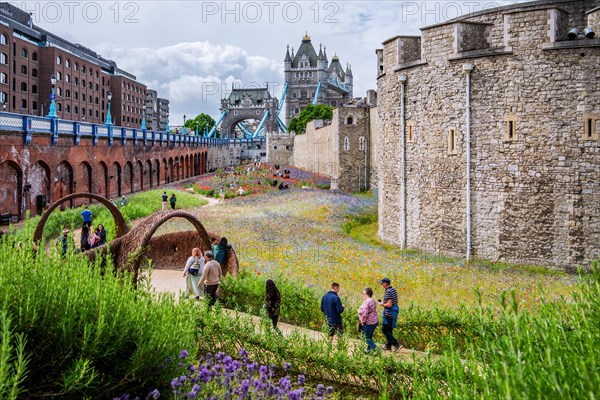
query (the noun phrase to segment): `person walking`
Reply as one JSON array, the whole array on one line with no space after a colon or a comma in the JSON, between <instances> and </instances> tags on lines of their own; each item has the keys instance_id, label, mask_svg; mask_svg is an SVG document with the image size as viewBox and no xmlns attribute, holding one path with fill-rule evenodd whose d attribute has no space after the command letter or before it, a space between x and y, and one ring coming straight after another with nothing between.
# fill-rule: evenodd
<instances>
[{"instance_id":1,"label":"person walking","mask_svg":"<svg viewBox=\"0 0 600 400\"><path fill-rule=\"evenodd\" d=\"M87 226L89 228L91 227L92 217L92 212L88 209L88 205L87 204L84 206L84 210L81 213L83 221L83 226Z\"/></svg>"},{"instance_id":2,"label":"person walking","mask_svg":"<svg viewBox=\"0 0 600 400\"><path fill-rule=\"evenodd\" d=\"M221 237L220 241L219 242L215 247L214 259L220 264L223 269L225 269L225 266L227 255L228 250L232 248L232 246L228 244L228 241L226 237Z\"/></svg>"},{"instance_id":3,"label":"person walking","mask_svg":"<svg viewBox=\"0 0 600 400\"><path fill-rule=\"evenodd\" d=\"M388 351L392 350L392 346L395 352L401 349L401 346L393 334L393 330L396 326L399 312L397 291L391 286L391 282L389 278L384 278L379 281L381 286L385 289L385 292L383 301L378 300L380 306L384 308L382 315L382 331L387 340L384 349Z\"/></svg>"},{"instance_id":4,"label":"person walking","mask_svg":"<svg viewBox=\"0 0 600 400\"><path fill-rule=\"evenodd\" d=\"M277 327L278 322L280 313L280 293L273 280L269 279L266 282L266 289L265 302L264 306L266 310L267 314L272 321L274 329L279 332L279 330Z\"/></svg>"},{"instance_id":5,"label":"person walking","mask_svg":"<svg viewBox=\"0 0 600 400\"><path fill-rule=\"evenodd\" d=\"M322 297L321 304L321 310L324 314L329 335L332 339L336 332L340 335L343 334L343 327L341 315L344 311L344 307L338 294L340 289L340 285L334 281L331 285L331 290Z\"/></svg>"},{"instance_id":6,"label":"person walking","mask_svg":"<svg viewBox=\"0 0 600 400\"><path fill-rule=\"evenodd\" d=\"M176 205L176 201L177 201L176 197L174 193L172 193L172 194L169 201L170 201L171 208L174 210Z\"/></svg>"},{"instance_id":7,"label":"person walking","mask_svg":"<svg viewBox=\"0 0 600 400\"><path fill-rule=\"evenodd\" d=\"M220 279L222 276L222 270L220 264L214 260L212 251L205 251L204 257L206 261L203 272L197 287L201 288L204 283L205 287L204 291L206 296L210 299L209 303L209 307L212 307L215 303L217 299L217 295L216 294L220 283Z\"/></svg>"},{"instance_id":8,"label":"person walking","mask_svg":"<svg viewBox=\"0 0 600 400\"><path fill-rule=\"evenodd\" d=\"M168 196L166 192L163 192L162 197L162 210L167 210L168 208Z\"/></svg>"},{"instance_id":9,"label":"person walking","mask_svg":"<svg viewBox=\"0 0 600 400\"><path fill-rule=\"evenodd\" d=\"M363 290L363 298L364 300L358 310L359 323L361 328L360 329L366 340L367 346L368 346L366 352L368 353L377 349L372 339L375 330L379 322L376 302L372 299L373 291L369 286Z\"/></svg>"},{"instance_id":10,"label":"person walking","mask_svg":"<svg viewBox=\"0 0 600 400\"><path fill-rule=\"evenodd\" d=\"M200 298L202 287L199 287L198 284L203 273L205 262L205 260L200 249L195 247L192 251L192 255L188 259L184 268L183 273L183 277L186 278L186 287L188 296L194 296L197 300Z\"/></svg>"},{"instance_id":11,"label":"person walking","mask_svg":"<svg viewBox=\"0 0 600 400\"><path fill-rule=\"evenodd\" d=\"M121 207L123 207L127 205L128 204L128 200L126 199L125 195L122 195L122 197L119 204L120 204Z\"/></svg>"}]
</instances>

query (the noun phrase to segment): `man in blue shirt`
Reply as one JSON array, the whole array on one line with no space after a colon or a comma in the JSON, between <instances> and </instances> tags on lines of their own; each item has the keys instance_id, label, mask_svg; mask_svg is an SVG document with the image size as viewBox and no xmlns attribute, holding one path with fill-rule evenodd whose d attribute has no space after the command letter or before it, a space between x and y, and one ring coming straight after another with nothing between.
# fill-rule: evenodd
<instances>
[{"instance_id":1,"label":"man in blue shirt","mask_svg":"<svg viewBox=\"0 0 600 400\"><path fill-rule=\"evenodd\" d=\"M338 295L340 287L338 283L334 282L331 286L331 290L321 298L321 310L325 316L325 321L327 324L330 337L333 337L336 332L339 334L343 334L343 328L341 315L344 310L341 300Z\"/></svg>"},{"instance_id":2,"label":"man in blue shirt","mask_svg":"<svg viewBox=\"0 0 600 400\"><path fill-rule=\"evenodd\" d=\"M83 210L81 214L83 219L83 225L86 226L91 227L91 223L92 213L88 208L88 205L85 205L85 209Z\"/></svg>"}]
</instances>

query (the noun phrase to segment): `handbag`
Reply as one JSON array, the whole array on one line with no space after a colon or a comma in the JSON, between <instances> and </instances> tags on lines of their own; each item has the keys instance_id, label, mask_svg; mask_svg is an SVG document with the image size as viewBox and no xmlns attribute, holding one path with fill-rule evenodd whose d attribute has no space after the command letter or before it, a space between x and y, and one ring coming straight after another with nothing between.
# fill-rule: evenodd
<instances>
[{"instance_id":1,"label":"handbag","mask_svg":"<svg viewBox=\"0 0 600 400\"><path fill-rule=\"evenodd\" d=\"M188 271L189 274L194 276L198 275L199 271L199 269L197 268L189 268Z\"/></svg>"}]
</instances>

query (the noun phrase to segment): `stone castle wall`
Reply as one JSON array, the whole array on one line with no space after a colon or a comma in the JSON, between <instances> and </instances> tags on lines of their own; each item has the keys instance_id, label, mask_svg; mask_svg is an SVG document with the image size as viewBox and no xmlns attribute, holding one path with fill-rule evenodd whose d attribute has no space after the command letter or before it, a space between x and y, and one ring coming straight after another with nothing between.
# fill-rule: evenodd
<instances>
[{"instance_id":1,"label":"stone castle wall","mask_svg":"<svg viewBox=\"0 0 600 400\"><path fill-rule=\"evenodd\" d=\"M350 105L344 105L333 110L333 115L331 124L323 126L321 121L312 121L307 124L306 133L295 137L294 144L293 162L296 167L327 176L332 178L332 189L337 189L349 192L355 192L375 187L377 182L372 178L377 176L376 162L377 158L377 111L376 107L365 107Z\"/></svg>"},{"instance_id":2,"label":"stone castle wall","mask_svg":"<svg viewBox=\"0 0 600 400\"><path fill-rule=\"evenodd\" d=\"M337 177L339 165L338 160L338 129L337 116L338 110L334 108L332 124L328 125L322 126L322 121L311 121L307 123L306 134L296 135L294 139L294 145L293 162L294 166L307 171L320 174L329 177ZM315 124L322 127L316 128Z\"/></svg>"},{"instance_id":3,"label":"stone castle wall","mask_svg":"<svg viewBox=\"0 0 600 400\"><path fill-rule=\"evenodd\" d=\"M267 138L267 154L266 158L269 163L281 165L287 165L292 164L292 160L294 149L294 133L274 133L268 133Z\"/></svg>"},{"instance_id":4,"label":"stone castle wall","mask_svg":"<svg viewBox=\"0 0 600 400\"><path fill-rule=\"evenodd\" d=\"M598 1L544 1L493 10L423 29L420 60L400 64L398 37L383 43L383 69L378 77L379 148L379 235L388 242L403 244L400 156L405 145L406 219L406 246L413 248L456 255L467 254L466 218L466 73L462 70L466 63L474 66L471 76L471 181L472 255L483 258L570 268L586 263L600 253L600 145L597 136L597 119L600 114L600 39L563 42L567 27L587 25L586 11L598 5ZM401 75L405 77L405 144L401 140ZM478 30L485 33L485 42L472 33ZM588 137L585 126L590 126L593 132ZM514 127L513 136L508 135L509 126Z\"/></svg>"}]
</instances>

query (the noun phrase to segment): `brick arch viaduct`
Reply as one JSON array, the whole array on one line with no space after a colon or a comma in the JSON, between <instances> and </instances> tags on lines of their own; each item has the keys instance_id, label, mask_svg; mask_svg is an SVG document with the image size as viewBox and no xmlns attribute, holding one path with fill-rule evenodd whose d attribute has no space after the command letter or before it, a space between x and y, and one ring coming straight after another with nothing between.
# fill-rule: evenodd
<instances>
[{"instance_id":1,"label":"brick arch viaduct","mask_svg":"<svg viewBox=\"0 0 600 400\"><path fill-rule=\"evenodd\" d=\"M0 201L2 212L24 217L24 213L40 214L46 206L63 197L73 193L92 193L107 198L115 198L206 173L209 143L201 138L162 133L125 130L122 136L119 128L118 138L98 135L56 135L55 139L46 134L29 133L29 137L21 132L3 131L0 137ZM77 198L65 203L61 207L78 205L91 200L86 198Z\"/></svg>"}]
</instances>

